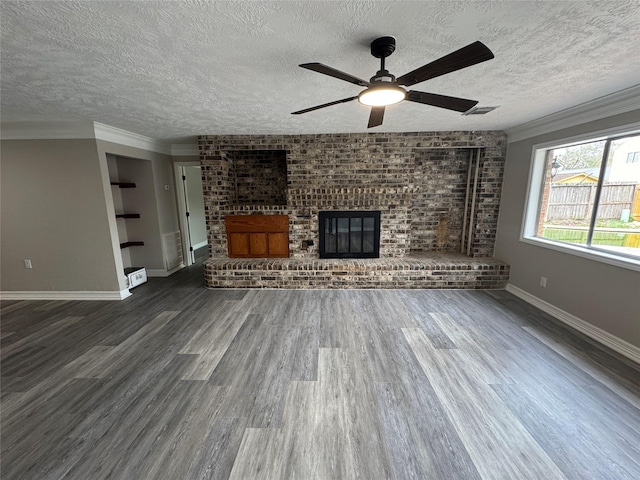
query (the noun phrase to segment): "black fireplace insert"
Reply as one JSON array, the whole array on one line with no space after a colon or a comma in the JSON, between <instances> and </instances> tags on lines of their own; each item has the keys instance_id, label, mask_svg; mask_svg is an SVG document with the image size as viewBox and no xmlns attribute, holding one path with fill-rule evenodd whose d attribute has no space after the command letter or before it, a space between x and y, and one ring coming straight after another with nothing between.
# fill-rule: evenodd
<instances>
[{"instance_id":1,"label":"black fireplace insert","mask_svg":"<svg viewBox=\"0 0 640 480\"><path fill-rule=\"evenodd\" d=\"M380 211L320 211L318 215L319 221L319 258L379 258L380 232Z\"/></svg>"}]
</instances>

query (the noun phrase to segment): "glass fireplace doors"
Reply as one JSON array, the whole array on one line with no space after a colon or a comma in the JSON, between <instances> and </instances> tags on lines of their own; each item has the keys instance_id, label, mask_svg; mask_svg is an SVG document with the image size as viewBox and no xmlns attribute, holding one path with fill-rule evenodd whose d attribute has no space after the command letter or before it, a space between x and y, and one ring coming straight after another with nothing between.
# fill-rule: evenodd
<instances>
[{"instance_id":1,"label":"glass fireplace doors","mask_svg":"<svg viewBox=\"0 0 640 480\"><path fill-rule=\"evenodd\" d=\"M380 211L320 211L319 216L319 258L379 258L380 231Z\"/></svg>"}]
</instances>

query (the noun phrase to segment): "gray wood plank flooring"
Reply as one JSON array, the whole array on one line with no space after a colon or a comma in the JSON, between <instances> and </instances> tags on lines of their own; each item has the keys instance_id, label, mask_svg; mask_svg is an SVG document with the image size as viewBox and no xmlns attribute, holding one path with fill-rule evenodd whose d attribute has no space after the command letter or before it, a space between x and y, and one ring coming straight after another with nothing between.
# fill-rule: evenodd
<instances>
[{"instance_id":1,"label":"gray wood plank flooring","mask_svg":"<svg viewBox=\"0 0 640 480\"><path fill-rule=\"evenodd\" d=\"M0 303L2 392L0 472L3 479L400 479L640 479L640 367L558 323L545 314L503 291L373 290L206 290L200 263L164 279L152 278L123 302L11 301Z\"/></svg>"}]
</instances>

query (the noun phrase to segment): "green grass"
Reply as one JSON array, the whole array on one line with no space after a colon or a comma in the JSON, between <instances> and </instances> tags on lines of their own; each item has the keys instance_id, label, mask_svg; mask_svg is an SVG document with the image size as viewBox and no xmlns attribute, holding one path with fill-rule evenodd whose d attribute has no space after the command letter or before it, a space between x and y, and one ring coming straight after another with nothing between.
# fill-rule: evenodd
<instances>
[{"instance_id":1,"label":"green grass","mask_svg":"<svg viewBox=\"0 0 640 480\"><path fill-rule=\"evenodd\" d=\"M577 230L545 229L541 237L564 242L576 244L586 244L588 233L587 231ZM626 241L626 233L595 232L592 240L592 244L597 245L624 246Z\"/></svg>"}]
</instances>

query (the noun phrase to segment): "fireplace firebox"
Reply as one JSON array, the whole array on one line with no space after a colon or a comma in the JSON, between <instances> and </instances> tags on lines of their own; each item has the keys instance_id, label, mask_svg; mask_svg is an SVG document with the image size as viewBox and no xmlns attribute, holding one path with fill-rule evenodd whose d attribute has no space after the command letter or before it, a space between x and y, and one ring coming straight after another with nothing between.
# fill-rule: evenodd
<instances>
[{"instance_id":1,"label":"fireplace firebox","mask_svg":"<svg viewBox=\"0 0 640 480\"><path fill-rule=\"evenodd\" d=\"M318 215L319 221L319 258L379 258L380 236L380 211L320 211Z\"/></svg>"}]
</instances>

